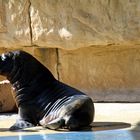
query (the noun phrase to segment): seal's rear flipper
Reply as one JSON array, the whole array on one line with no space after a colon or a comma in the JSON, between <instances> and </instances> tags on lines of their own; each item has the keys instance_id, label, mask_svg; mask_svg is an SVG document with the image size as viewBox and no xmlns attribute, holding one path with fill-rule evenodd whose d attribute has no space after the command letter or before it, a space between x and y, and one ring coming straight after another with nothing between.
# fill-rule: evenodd
<instances>
[{"instance_id":1,"label":"seal's rear flipper","mask_svg":"<svg viewBox=\"0 0 140 140\"><path fill-rule=\"evenodd\" d=\"M54 130L61 128L65 125L65 120L61 118L58 118L46 124L45 123L45 119L41 120L40 123L43 127L48 128Z\"/></svg>"},{"instance_id":2,"label":"seal's rear flipper","mask_svg":"<svg viewBox=\"0 0 140 140\"><path fill-rule=\"evenodd\" d=\"M22 129L27 128L34 127L35 125L29 122L22 120L17 120L17 122L8 129L11 131L13 131Z\"/></svg>"}]
</instances>

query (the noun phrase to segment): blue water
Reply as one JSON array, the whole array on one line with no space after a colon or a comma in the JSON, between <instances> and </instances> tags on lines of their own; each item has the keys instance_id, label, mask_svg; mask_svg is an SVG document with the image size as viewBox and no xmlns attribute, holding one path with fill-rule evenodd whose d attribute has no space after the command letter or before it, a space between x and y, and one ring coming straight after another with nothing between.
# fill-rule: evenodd
<instances>
[{"instance_id":1,"label":"blue water","mask_svg":"<svg viewBox=\"0 0 140 140\"><path fill-rule=\"evenodd\" d=\"M20 133L19 132L18 136L0 136L0 140L140 140L140 133L136 132L131 133L133 132L129 131L123 130L108 130L106 131L100 131L92 132L94 131L82 132L68 132L53 134L46 134L44 133L36 135L23 135Z\"/></svg>"}]
</instances>

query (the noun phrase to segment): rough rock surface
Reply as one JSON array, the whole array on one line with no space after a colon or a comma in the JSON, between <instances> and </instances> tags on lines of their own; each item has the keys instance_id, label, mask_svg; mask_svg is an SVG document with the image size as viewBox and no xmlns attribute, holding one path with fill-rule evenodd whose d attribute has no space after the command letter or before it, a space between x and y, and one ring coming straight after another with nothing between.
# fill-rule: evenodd
<instances>
[{"instance_id":1,"label":"rough rock surface","mask_svg":"<svg viewBox=\"0 0 140 140\"><path fill-rule=\"evenodd\" d=\"M139 102L140 100L140 48L135 47L131 48L131 47L108 46L108 47L104 46L100 46L101 48L98 47L94 48L92 47L75 50L68 51L64 50L59 50L59 63L58 67L59 79L64 82L77 88L85 92L90 96L92 97L94 101L115 101L124 102L122 101L129 102Z\"/></svg>"},{"instance_id":2,"label":"rough rock surface","mask_svg":"<svg viewBox=\"0 0 140 140\"><path fill-rule=\"evenodd\" d=\"M83 47L87 47L97 45L108 45L112 44L127 45L140 45L139 35L140 35L140 0L104 0L65 0L21 0L20 1L14 0L10 0L6 1L4 0L0 0L0 42L1 46L6 47L20 47L27 46L36 45L44 47L59 48L70 49L75 49Z\"/></svg>"},{"instance_id":3,"label":"rough rock surface","mask_svg":"<svg viewBox=\"0 0 140 140\"><path fill-rule=\"evenodd\" d=\"M31 45L31 39L30 32L29 8L30 4L28 0L19 0L21 1L13 0L4 1L6 0L0 0L0 47L5 47L9 48L14 47L12 48L27 46Z\"/></svg>"},{"instance_id":4,"label":"rough rock surface","mask_svg":"<svg viewBox=\"0 0 140 140\"><path fill-rule=\"evenodd\" d=\"M30 9L31 17L32 39L33 43L39 46L57 47L67 49L73 49L95 45L121 44L122 45L133 45L140 44L140 38L139 40L140 34L140 1L138 0L131 1L129 0L88 0L46 0L41 0L39 1L31 0L31 7Z\"/></svg>"}]
</instances>

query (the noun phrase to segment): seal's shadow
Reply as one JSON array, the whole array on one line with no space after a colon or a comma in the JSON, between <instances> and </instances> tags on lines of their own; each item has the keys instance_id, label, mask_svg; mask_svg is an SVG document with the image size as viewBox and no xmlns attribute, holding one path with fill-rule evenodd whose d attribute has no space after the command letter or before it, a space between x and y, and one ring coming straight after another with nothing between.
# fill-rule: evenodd
<instances>
[{"instance_id":1,"label":"seal's shadow","mask_svg":"<svg viewBox=\"0 0 140 140\"><path fill-rule=\"evenodd\" d=\"M111 130L118 129L122 129L131 127L131 124L130 123L120 122L93 122L92 125L92 130L95 131Z\"/></svg>"},{"instance_id":2,"label":"seal's shadow","mask_svg":"<svg viewBox=\"0 0 140 140\"><path fill-rule=\"evenodd\" d=\"M0 128L0 132L39 132L39 130L30 129L28 130L25 129L21 130L23 129L20 130L10 131L9 128Z\"/></svg>"},{"instance_id":3,"label":"seal's shadow","mask_svg":"<svg viewBox=\"0 0 140 140\"><path fill-rule=\"evenodd\" d=\"M131 127L131 124L130 123L120 122L94 122L90 125L92 126L86 127L84 127L79 130L80 131L100 131L109 130L122 129ZM58 129L60 130L56 130L59 131L70 131L66 129Z\"/></svg>"}]
</instances>

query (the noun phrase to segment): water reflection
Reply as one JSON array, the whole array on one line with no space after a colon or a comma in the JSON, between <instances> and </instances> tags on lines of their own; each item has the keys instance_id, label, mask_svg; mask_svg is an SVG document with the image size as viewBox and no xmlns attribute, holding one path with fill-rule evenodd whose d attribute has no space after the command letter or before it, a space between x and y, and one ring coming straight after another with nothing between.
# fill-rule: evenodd
<instances>
[{"instance_id":1,"label":"water reflection","mask_svg":"<svg viewBox=\"0 0 140 140\"><path fill-rule=\"evenodd\" d=\"M2 140L94 140L94 133L92 132L65 132L65 133L49 134L42 134L44 133L37 135L20 135L19 133L19 136L7 137L3 137Z\"/></svg>"},{"instance_id":2,"label":"water reflection","mask_svg":"<svg viewBox=\"0 0 140 140\"><path fill-rule=\"evenodd\" d=\"M136 125L135 123L135 127L131 130L131 135L132 135L134 140L140 140L140 123L139 121Z\"/></svg>"},{"instance_id":3,"label":"water reflection","mask_svg":"<svg viewBox=\"0 0 140 140\"><path fill-rule=\"evenodd\" d=\"M0 137L0 139L5 140L104 140L102 139L107 140L135 140L135 139L130 131L124 130L106 130L104 131L98 131L94 132L92 131L82 132L84 131L80 132L66 132L62 133L48 134L43 133L38 135L21 135L19 132L19 136L11 136L13 137L8 136L4 137ZM140 139L140 134L138 134L139 136Z\"/></svg>"}]
</instances>

